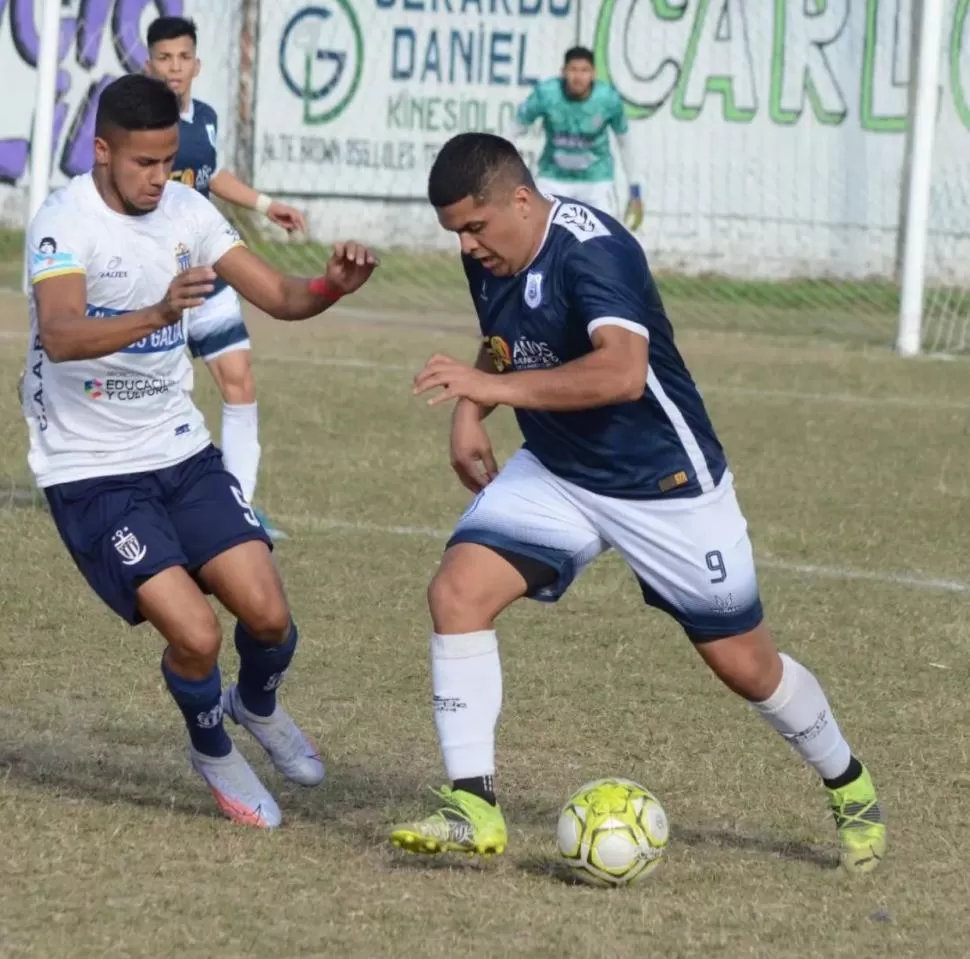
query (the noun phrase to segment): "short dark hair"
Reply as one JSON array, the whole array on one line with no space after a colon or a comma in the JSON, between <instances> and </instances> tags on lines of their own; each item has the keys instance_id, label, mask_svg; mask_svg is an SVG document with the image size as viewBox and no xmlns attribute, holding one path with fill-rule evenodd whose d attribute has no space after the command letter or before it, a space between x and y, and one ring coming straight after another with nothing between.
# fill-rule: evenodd
<instances>
[{"instance_id":1,"label":"short dark hair","mask_svg":"<svg viewBox=\"0 0 970 959\"><path fill-rule=\"evenodd\" d=\"M581 46L574 46L566 51L564 59L564 66L575 60L580 60L587 61L591 66L595 66L595 61L593 51L588 48Z\"/></svg>"},{"instance_id":2,"label":"short dark hair","mask_svg":"<svg viewBox=\"0 0 970 959\"><path fill-rule=\"evenodd\" d=\"M112 129L131 131L159 130L178 125L180 118L180 107L178 97L161 81L142 74L126 74L111 82L101 93L96 114L95 135L102 138Z\"/></svg>"},{"instance_id":3,"label":"short dark hair","mask_svg":"<svg viewBox=\"0 0 970 959\"><path fill-rule=\"evenodd\" d=\"M520 184L535 190L535 183L524 161L515 146L508 140L494 134L478 132L466 132L454 136L444 144L431 167L428 184L428 199L433 206L440 209L456 203L469 196L480 202L484 201L499 182L514 188Z\"/></svg>"},{"instance_id":4,"label":"short dark hair","mask_svg":"<svg viewBox=\"0 0 970 959\"><path fill-rule=\"evenodd\" d=\"M195 46L197 43L197 29L194 20L176 16L165 16L155 19L149 26L147 33L147 44L149 48L158 42L178 39L182 37L189 37Z\"/></svg>"}]
</instances>

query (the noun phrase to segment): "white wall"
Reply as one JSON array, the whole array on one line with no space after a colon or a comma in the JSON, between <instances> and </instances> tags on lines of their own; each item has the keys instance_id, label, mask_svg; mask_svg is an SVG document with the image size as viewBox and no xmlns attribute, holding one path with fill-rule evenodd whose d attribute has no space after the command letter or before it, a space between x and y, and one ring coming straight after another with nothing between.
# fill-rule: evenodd
<instances>
[{"instance_id":1,"label":"white wall","mask_svg":"<svg viewBox=\"0 0 970 959\"><path fill-rule=\"evenodd\" d=\"M294 197L308 211L314 234L324 240L348 234L378 245L452 248L421 196L434 148L462 127L484 127L508 134L513 107L527 94L530 79L555 72L565 48L577 39L595 48L599 63L627 100L648 213L642 236L655 265L744 276L891 276L896 252L910 48L910 0L826 0L820 13L806 14L813 4L778 0L583 0L488 0L262 0L256 77L254 177L259 188ZM937 277L970 282L970 0L950 0L943 50L930 269ZM171 0L200 20L204 66L198 93L226 111L230 79L238 76L237 26L233 19L238 0ZM0 23L0 69L24 95L0 101L0 137L25 137L29 132L33 71L15 48L9 3ZM92 67L77 64L77 42L65 51L64 67L71 79L65 127L70 125L87 85L122 65L106 35ZM10 188L0 188L0 212L17 218ZM532 154L541 142L533 135L522 144ZM324 8L328 15L300 14L309 7ZM140 27L156 12L150 3Z\"/></svg>"}]
</instances>

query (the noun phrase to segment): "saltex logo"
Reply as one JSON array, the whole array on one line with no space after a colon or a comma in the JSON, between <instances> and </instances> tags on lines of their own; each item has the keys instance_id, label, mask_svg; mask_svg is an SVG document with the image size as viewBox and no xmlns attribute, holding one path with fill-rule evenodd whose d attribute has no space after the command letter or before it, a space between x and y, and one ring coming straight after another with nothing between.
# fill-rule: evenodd
<instances>
[{"instance_id":1,"label":"saltex logo","mask_svg":"<svg viewBox=\"0 0 970 959\"><path fill-rule=\"evenodd\" d=\"M320 3L299 10L286 24L280 40L279 63L281 75L289 91L303 101L303 122L308 125L326 124L339 117L350 104L359 88L364 60L363 34L350 0L325 0Z\"/></svg>"}]
</instances>

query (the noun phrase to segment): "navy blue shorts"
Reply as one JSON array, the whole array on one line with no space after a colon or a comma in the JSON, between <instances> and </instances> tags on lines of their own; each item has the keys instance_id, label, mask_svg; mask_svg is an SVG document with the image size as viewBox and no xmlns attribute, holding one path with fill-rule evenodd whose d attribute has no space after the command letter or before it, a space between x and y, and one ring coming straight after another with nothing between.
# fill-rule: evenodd
<instances>
[{"instance_id":1,"label":"navy blue shorts","mask_svg":"<svg viewBox=\"0 0 970 959\"><path fill-rule=\"evenodd\" d=\"M236 478L225 469L220 451L211 445L185 461L162 470L89 479L52 486L45 490L57 530L87 583L112 610L133 625L145 621L138 608L136 592L139 585L168 567L182 566L193 575L211 559L245 541L260 540L272 549L271 541L240 490Z\"/></svg>"}]
</instances>

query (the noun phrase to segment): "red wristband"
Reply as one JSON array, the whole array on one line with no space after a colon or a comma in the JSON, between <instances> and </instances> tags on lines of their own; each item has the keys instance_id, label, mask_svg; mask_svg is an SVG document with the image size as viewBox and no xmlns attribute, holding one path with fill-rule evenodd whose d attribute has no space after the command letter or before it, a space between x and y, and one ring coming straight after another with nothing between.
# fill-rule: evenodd
<instances>
[{"instance_id":1,"label":"red wristband","mask_svg":"<svg viewBox=\"0 0 970 959\"><path fill-rule=\"evenodd\" d=\"M322 297L332 303L337 302L344 294L330 286L325 276L321 276L313 278L309 282L309 289L311 293Z\"/></svg>"}]
</instances>

